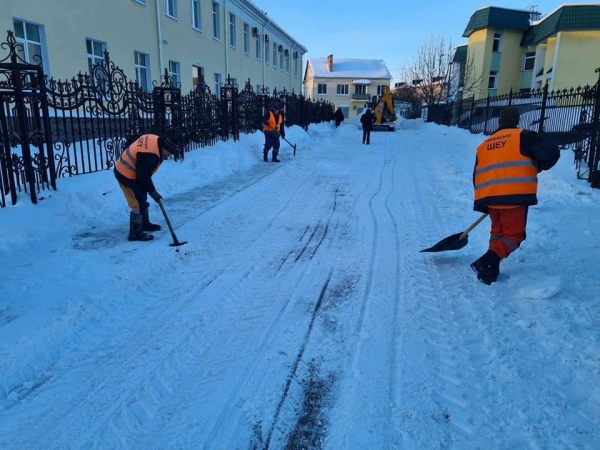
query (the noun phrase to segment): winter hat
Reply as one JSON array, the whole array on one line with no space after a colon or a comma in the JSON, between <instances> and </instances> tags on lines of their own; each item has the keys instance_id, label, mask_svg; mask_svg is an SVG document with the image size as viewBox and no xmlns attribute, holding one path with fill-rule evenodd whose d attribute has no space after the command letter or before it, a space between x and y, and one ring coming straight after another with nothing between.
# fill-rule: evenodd
<instances>
[{"instance_id":1,"label":"winter hat","mask_svg":"<svg viewBox=\"0 0 600 450\"><path fill-rule=\"evenodd\" d=\"M519 124L520 117L520 113L517 107L506 107L501 110L498 121L499 128L517 128Z\"/></svg>"},{"instance_id":2,"label":"winter hat","mask_svg":"<svg viewBox=\"0 0 600 450\"><path fill-rule=\"evenodd\" d=\"M281 107L281 104L279 103L274 103L272 109L276 110L275 109L279 110L283 109Z\"/></svg>"},{"instance_id":3,"label":"winter hat","mask_svg":"<svg viewBox=\"0 0 600 450\"><path fill-rule=\"evenodd\" d=\"M179 149L175 141L171 138L164 136L162 136L158 138L158 144L161 149L166 151L174 155L178 153Z\"/></svg>"}]
</instances>

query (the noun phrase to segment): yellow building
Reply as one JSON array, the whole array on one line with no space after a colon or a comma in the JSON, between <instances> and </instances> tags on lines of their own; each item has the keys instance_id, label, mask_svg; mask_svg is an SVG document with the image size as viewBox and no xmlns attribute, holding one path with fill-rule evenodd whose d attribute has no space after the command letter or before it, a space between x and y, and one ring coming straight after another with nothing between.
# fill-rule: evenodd
<instances>
[{"instance_id":1,"label":"yellow building","mask_svg":"<svg viewBox=\"0 0 600 450\"><path fill-rule=\"evenodd\" d=\"M511 92L525 92L542 87L547 81L550 91L580 86L593 85L597 80L596 68L600 66L600 4L574 4L561 6L542 18L539 12L495 7L483 7L473 13L463 35L468 38L467 51L470 71L462 75L469 78L470 82L461 81L465 86L464 96L474 96L478 98L507 94ZM463 66L468 60L464 57Z\"/></svg>"},{"instance_id":2,"label":"yellow building","mask_svg":"<svg viewBox=\"0 0 600 450\"><path fill-rule=\"evenodd\" d=\"M346 119L350 119L359 115L371 98L382 94L384 85L389 87L392 77L383 60L337 58L334 62L333 54L326 57L308 58L305 70L303 84L305 96L314 100L321 100L333 103L336 109L340 106Z\"/></svg>"},{"instance_id":3,"label":"yellow building","mask_svg":"<svg viewBox=\"0 0 600 450\"><path fill-rule=\"evenodd\" d=\"M31 63L36 57L41 58L45 72L57 79L70 79L79 72L90 72L91 66L103 58L103 51L108 51L111 60L124 71L128 78L137 80L142 87L151 90L153 81L160 82L166 68L174 80L181 83L182 92L187 92L197 83L201 74L213 92L218 94L218 87L229 75L242 89L249 78L254 89L301 91L302 56L308 51L253 3L246 0L0 0L0 30L13 30L17 39L24 47L23 58ZM6 40L6 35L0 37L2 43Z\"/></svg>"}]
</instances>

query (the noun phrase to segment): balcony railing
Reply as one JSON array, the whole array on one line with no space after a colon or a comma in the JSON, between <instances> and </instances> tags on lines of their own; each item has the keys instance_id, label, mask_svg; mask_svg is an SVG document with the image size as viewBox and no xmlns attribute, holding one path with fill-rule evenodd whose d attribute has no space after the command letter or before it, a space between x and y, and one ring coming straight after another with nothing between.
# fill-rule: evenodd
<instances>
[{"instance_id":1,"label":"balcony railing","mask_svg":"<svg viewBox=\"0 0 600 450\"><path fill-rule=\"evenodd\" d=\"M353 93L351 98L353 99L351 100L369 100L371 96L369 95L371 94L367 94Z\"/></svg>"}]
</instances>

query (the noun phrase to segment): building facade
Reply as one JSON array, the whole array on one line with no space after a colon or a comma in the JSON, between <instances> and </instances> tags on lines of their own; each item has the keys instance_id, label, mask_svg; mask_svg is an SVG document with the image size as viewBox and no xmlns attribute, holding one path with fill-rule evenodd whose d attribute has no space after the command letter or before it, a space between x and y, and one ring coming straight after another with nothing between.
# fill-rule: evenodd
<instances>
[{"instance_id":1,"label":"building facade","mask_svg":"<svg viewBox=\"0 0 600 450\"><path fill-rule=\"evenodd\" d=\"M389 87L392 77L383 60L355 59L339 58L334 61L333 54L326 57L308 58L305 70L303 84L305 96L315 100L329 101L334 104L336 109L341 107L345 117L350 119L359 115L371 98L382 94L383 85Z\"/></svg>"},{"instance_id":2,"label":"building facade","mask_svg":"<svg viewBox=\"0 0 600 450\"><path fill-rule=\"evenodd\" d=\"M483 7L473 13L463 35L468 38L467 48L462 47L457 48L463 68L467 68L459 85L465 88L463 95L478 98L507 94L511 92L526 92L540 88L548 83L550 91L595 84L596 78L595 69L600 66L600 4L579 4L563 5L544 17L539 12L495 7Z\"/></svg>"},{"instance_id":3,"label":"building facade","mask_svg":"<svg viewBox=\"0 0 600 450\"><path fill-rule=\"evenodd\" d=\"M104 51L108 51L111 61L122 69L129 78L137 80L141 87L151 90L153 81L160 82L165 70L181 85L182 92L187 92L199 83L201 75L214 94L219 95L219 85L229 76L242 88L249 79L254 89L302 92L302 58L307 50L253 3L246 0L0 0L0 30L13 30L17 41L23 44L23 59L29 62L41 61L46 73L56 79L70 79L80 72L91 72L90 68L104 57Z\"/></svg>"}]
</instances>

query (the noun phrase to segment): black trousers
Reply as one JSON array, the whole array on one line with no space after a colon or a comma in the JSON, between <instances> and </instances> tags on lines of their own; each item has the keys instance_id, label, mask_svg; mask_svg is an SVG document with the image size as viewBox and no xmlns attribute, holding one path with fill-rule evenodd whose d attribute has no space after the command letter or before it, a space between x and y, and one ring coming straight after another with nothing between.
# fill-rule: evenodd
<instances>
[{"instance_id":1,"label":"black trousers","mask_svg":"<svg viewBox=\"0 0 600 450\"><path fill-rule=\"evenodd\" d=\"M370 138L371 130L369 130L363 129L363 136L362 140L363 144L370 144Z\"/></svg>"}]
</instances>

